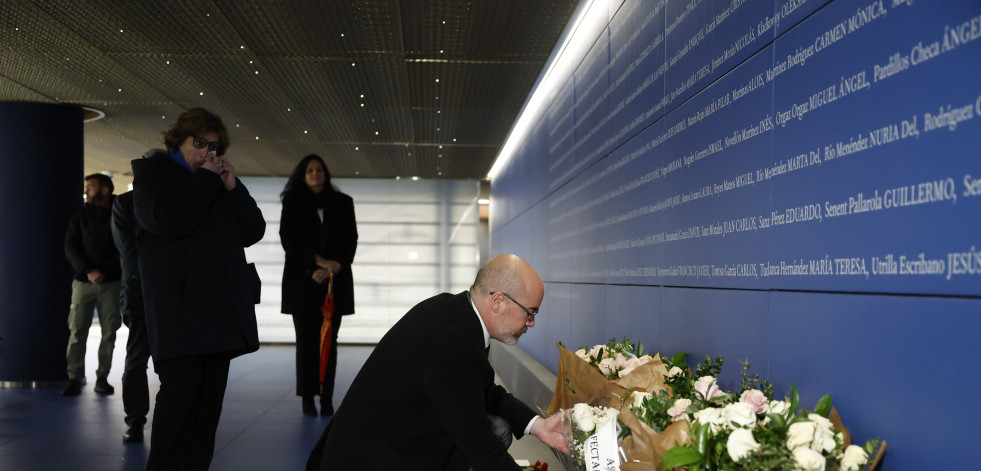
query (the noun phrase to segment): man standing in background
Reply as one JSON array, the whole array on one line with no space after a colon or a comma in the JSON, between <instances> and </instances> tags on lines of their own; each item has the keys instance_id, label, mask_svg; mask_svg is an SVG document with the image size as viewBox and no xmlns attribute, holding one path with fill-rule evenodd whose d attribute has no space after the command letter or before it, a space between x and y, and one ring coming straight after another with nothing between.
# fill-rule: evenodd
<instances>
[{"instance_id":1,"label":"man standing in background","mask_svg":"<svg viewBox=\"0 0 981 471\"><path fill-rule=\"evenodd\" d=\"M123 442L134 443L143 442L144 436L143 430L149 410L149 392L147 374L147 369L150 352L147 334L141 283L139 273L136 231L132 191L117 196L112 207L112 234L119 252L122 271L122 282L120 304L124 322L129 330L122 382L123 403L127 428L123 436Z\"/></svg>"},{"instance_id":2,"label":"man standing in background","mask_svg":"<svg viewBox=\"0 0 981 471\"><path fill-rule=\"evenodd\" d=\"M114 390L107 380L111 365L116 333L121 324L119 301L121 271L118 252L114 244L110 226L113 186L111 178L102 174L93 174L85 177L84 189L86 200L84 206L75 213L70 221L65 240L65 254L75 272L72 284L72 295L68 323L70 334L66 355L68 382L62 391L63 395L73 396L80 394L82 386L85 382L85 362L86 344L93 317L93 310L97 308L102 335L98 353L99 364L96 373L97 378L94 390L101 394L113 394Z\"/></svg>"}]
</instances>

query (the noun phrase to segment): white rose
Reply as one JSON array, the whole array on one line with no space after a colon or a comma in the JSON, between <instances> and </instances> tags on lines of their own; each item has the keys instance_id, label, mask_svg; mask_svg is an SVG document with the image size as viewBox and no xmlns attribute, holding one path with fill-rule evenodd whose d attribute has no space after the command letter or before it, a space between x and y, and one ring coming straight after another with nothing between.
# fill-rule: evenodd
<instances>
[{"instance_id":1,"label":"white rose","mask_svg":"<svg viewBox=\"0 0 981 471\"><path fill-rule=\"evenodd\" d=\"M730 434L726 444L729 455L732 460L737 462L746 456L752 451L756 451L760 449L760 444L756 442L751 431L747 429L736 429Z\"/></svg>"},{"instance_id":2,"label":"white rose","mask_svg":"<svg viewBox=\"0 0 981 471\"><path fill-rule=\"evenodd\" d=\"M833 430L833 424L826 418L817 414L808 414L808 419L816 423L815 428L814 437L810 446L811 449L818 452L831 452L837 447L837 443L835 439L835 434Z\"/></svg>"},{"instance_id":3,"label":"white rose","mask_svg":"<svg viewBox=\"0 0 981 471\"><path fill-rule=\"evenodd\" d=\"M841 466L843 471L856 471L868 462L868 456L864 449L855 445L850 445L845 449L843 457L841 460Z\"/></svg>"},{"instance_id":4,"label":"white rose","mask_svg":"<svg viewBox=\"0 0 981 471\"><path fill-rule=\"evenodd\" d=\"M753 427L756 423L756 416L753 404L742 402L738 402L724 406L722 412L727 426L731 426L731 422L743 427Z\"/></svg>"},{"instance_id":5,"label":"white rose","mask_svg":"<svg viewBox=\"0 0 981 471\"><path fill-rule=\"evenodd\" d=\"M790 408L790 404L785 401L780 401L774 400L769 402L769 413L782 415L786 416L786 414Z\"/></svg>"},{"instance_id":6,"label":"white rose","mask_svg":"<svg viewBox=\"0 0 981 471\"><path fill-rule=\"evenodd\" d=\"M825 471L826 459L820 453L805 447L801 447L793 450L792 452L794 460L803 471Z\"/></svg>"},{"instance_id":7,"label":"white rose","mask_svg":"<svg viewBox=\"0 0 981 471\"><path fill-rule=\"evenodd\" d=\"M617 368L615 359L609 357L605 357L599 362L598 367L601 373L607 376L615 372Z\"/></svg>"},{"instance_id":8,"label":"white rose","mask_svg":"<svg viewBox=\"0 0 981 471\"><path fill-rule=\"evenodd\" d=\"M583 348L581 348L575 352L575 355L580 358L588 361L588 352Z\"/></svg>"},{"instance_id":9,"label":"white rose","mask_svg":"<svg viewBox=\"0 0 981 471\"><path fill-rule=\"evenodd\" d=\"M698 395L705 400L709 400L716 396L723 394L717 384L716 378L709 376L704 376L696 380L693 387L697 395Z\"/></svg>"},{"instance_id":10,"label":"white rose","mask_svg":"<svg viewBox=\"0 0 981 471\"><path fill-rule=\"evenodd\" d=\"M703 409L694 413L694 417L697 422L710 424L710 428L712 435L717 433L725 428L725 419L723 418L721 409L711 407Z\"/></svg>"},{"instance_id":11,"label":"white rose","mask_svg":"<svg viewBox=\"0 0 981 471\"><path fill-rule=\"evenodd\" d=\"M589 416L587 417L583 417L577 421L578 428L582 431L588 433L592 433L596 426L593 417Z\"/></svg>"},{"instance_id":12,"label":"white rose","mask_svg":"<svg viewBox=\"0 0 981 471\"><path fill-rule=\"evenodd\" d=\"M676 375L680 375L684 374L684 371L680 368L676 366L672 366L670 370L668 372L667 377L672 377Z\"/></svg>"},{"instance_id":13,"label":"white rose","mask_svg":"<svg viewBox=\"0 0 981 471\"><path fill-rule=\"evenodd\" d=\"M632 398L631 407L632 409L639 410L643 408L643 403L652 396L652 392L633 391L631 394L631 400Z\"/></svg>"},{"instance_id":14,"label":"white rose","mask_svg":"<svg viewBox=\"0 0 981 471\"><path fill-rule=\"evenodd\" d=\"M795 450L801 447L809 447L813 440L815 431L815 424L812 422L798 422L791 425L788 430L787 448L791 450Z\"/></svg>"},{"instance_id":15,"label":"white rose","mask_svg":"<svg viewBox=\"0 0 981 471\"><path fill-rule=\"evenodd\" d=\"M691 405L691 400L686 398L680 398L675 401L671 407L667 410L667 414L671 416L672 422L682 421L680 420L690 421L690 417L685 410Z\"/></svg>"}]
</instances>

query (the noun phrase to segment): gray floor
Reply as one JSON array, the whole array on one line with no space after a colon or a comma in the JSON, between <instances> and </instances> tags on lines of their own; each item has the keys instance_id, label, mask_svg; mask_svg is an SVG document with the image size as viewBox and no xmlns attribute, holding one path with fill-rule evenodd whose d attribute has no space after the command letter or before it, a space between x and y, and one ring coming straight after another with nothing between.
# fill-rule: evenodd
<instances>
[{"instance_id":1,"label":"gray floor","mask_svg":"<svg viewBox=\"0 0 981 471\"><path fill-rule=\"evenodd\" d=\"M147 426L147 441L143 444L124 444L120 438L125 429L120 380L127 330L124 326L119 332L110 381L117 390L113 396L100 396L93 391L98 333L96 325L89 337L86 369L89 381L81 395L74 397L60 396L60 387L37 389L0 389L0 470L56 470L67 469L81 471L144 470L153 423ZM292 346L265 345L257 352L232 360L222 415L217 435L215 456L211 469L216 471L281 470L302 470L310 450L330 419L301 416L299 399L294 395L294 350ZM338 404L373 347L341 345L338 357L339 361L334 402ZM515 441L510 451L515 460L533 463L537 460L548 462L553 469L561 469L551 450L532 436ZM160 385L150 368L151 403Z\"/></svg>"}]
</instances>

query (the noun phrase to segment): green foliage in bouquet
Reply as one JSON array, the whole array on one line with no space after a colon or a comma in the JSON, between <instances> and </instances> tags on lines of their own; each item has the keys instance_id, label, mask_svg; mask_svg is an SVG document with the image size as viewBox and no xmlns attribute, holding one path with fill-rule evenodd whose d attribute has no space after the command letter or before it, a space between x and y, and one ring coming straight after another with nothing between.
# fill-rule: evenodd
<instances>
[{"instance_id":1,"label":"green foliage in bouquet","mask_svg":"<svg viewBox=\"0 0 981 471\"><path fill-rule=\"evenodd\" d=\"M762 470L787 471L821 469L828 471L866 471L870 465L869 459L880 446L879 439L870 440L862 447L852 446L844 447L842 434L832 430L832 423L827 418L832 409L831 395L825 395L817 401L812 412L807 409L797 410L800 395L793 384L788 393L789 401L770 401L770 412L760 416L752 425L731 422L721 425L707 421L694 420L689 429L693 440L690 445L674 447L663 454L663 464L666 469L685 467L690 471L713 470ZM772 392L772 387L768 382L760 383L758 379L744 376L743 386L761 386ZM762 389L750 387L743 391L754 390Z\"/></svg>"}]
</instances>

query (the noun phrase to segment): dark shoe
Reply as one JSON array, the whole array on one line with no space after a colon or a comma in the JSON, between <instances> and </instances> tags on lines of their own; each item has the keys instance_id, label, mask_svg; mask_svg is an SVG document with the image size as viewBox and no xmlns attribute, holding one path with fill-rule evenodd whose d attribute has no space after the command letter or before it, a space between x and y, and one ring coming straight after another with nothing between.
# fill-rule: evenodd
<instances>
[{"instance_id":1,"label":"dark shoe","mask_svg":"<svg viewBox=\"0 0 981 471\"><path fill-rule=\"evenodd\" d=\"M94 388L95 392L102 394L109 395L114 394L114 387L108 383L106 379L98 379L96 383Z\"/></svg>"},{"instance_id":2,"label":"dark shoe","mask_svg":"<svg viewBox=\"0 0 981 471\"><path fill-rule=\"evenodd\" d=\"M129 443L140 443L144 441L143 424L134 424L129 426L125 433L123 435L123 441Z\"/></svg>"},{"instance_id":3,"label":"dark shoe","mask_svg":"<svg viewBox=\"0 0 981 471\"><path fill-rule=\"evenodd\" d=\"M302 397L302 411L303 415L316 417L318 414L315 405L313 397Z\"/></svg>"},{"instance_id":4,"label":"dark shoe","mask_svg":"<svg viewBox=\"0 0 981 471\"><path fill-rule=\"evenodd\" d=\"M66 385L62 390L61 394L65 396L71 396L80 395L82 388L82 381L79 379L69 379Z\"/></svg>"},{"instance_id":5,"label":"dark shoe","mask_svg":"<svg viewBox=\"0 0 981 471\"><path fill-rule=\"evenodd\" d=\"M333 407L331 403L327 403L321 402L321 416L330 416L334 415L335 412Z\"/></svg>"}]
</instances>

